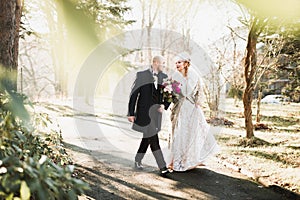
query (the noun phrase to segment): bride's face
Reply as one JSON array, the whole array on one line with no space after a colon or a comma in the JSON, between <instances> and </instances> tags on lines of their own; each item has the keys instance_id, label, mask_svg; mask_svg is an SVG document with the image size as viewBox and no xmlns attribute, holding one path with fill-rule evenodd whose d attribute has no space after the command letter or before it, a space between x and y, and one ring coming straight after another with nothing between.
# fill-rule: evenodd
<instances>
[{"instance_id":1,"label":"bride's face","mask_svg":"<svg viewBox=\"0 0 300 200\"><path fill-rule=\"evenodd\" d=\"M177 61L176 60L176 64L175 62L177 70L180 72L182 72L184 70L184 66L185 62L181 60Z\"/></svg>"}]
</instances>

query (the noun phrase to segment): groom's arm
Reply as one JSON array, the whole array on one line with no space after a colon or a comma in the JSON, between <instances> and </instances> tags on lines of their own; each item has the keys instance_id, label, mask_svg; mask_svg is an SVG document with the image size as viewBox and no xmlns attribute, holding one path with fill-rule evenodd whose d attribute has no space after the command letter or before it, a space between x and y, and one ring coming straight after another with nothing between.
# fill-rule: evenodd
<instances>
[{"instance_id":1,"label":"groom's arm","mask_svg":"<svg viewBox=\"0 0 300 200\"><path fill-rule=\"evenodd\" d=\"M133 117L135 116L135 112L136 102L137 101L140 90L140 84L139 84L140 82L139 73L137 73L135 81L134 81L130 95L130 97L128 107L128 112L127 116L129 117Z\"/></svg>"},{"instance_id":2,"label":"groom's arm","mask_svg":"<svg viewBox=\"0 0 300 200\"><path fill-rule=\"evenodd\" d=\"M161 113L164 111L162 110L167 110L170 104L171 103L165 102L164 102L160 104L160 108L157 110Z\"/></svg>"}]
</instances>

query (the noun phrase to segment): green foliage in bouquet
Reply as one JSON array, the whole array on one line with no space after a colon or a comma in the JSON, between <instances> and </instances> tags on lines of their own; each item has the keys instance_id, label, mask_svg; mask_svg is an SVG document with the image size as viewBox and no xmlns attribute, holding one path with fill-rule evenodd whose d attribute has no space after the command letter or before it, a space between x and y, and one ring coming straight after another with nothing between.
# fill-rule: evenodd
<instances>
[{"instance_id":1,"label":"green foliage in bouquet","mask_svg":"<svg viewBox=\"0 0 300 200\"><path fill-rule=\"evenodd\" d=\"M0 95L0 199L77 199L77 195L82 194L85 190L89 189L88 185L82 181L73 177L74 166L70 165L71 163L61 142L61 134L54 130L47 129L47 126L52 123L49 119L47 115L41 114L30 116L25 105L30 106L30 104L24 96L17 93L4 91Z\"/></svg>"},{"instance_id":2,"label":"green foliage in bouquet","mask_svg":"<svg viewBox=\"0 0 300 200\"><path fill-rule=\"evenodd\" d=\"M164 100L170 103L174 103L178 102L179 96L181 92L181 83L178 82L178 81L170 79L167 79L161 86L161 91L163 95Z\"/></svg>"}]
</instances>

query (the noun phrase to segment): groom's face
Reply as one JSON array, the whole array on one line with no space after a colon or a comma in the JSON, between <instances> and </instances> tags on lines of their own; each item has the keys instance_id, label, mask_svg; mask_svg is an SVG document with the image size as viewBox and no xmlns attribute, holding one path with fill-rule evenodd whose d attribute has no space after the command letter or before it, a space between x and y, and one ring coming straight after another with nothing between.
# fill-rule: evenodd
<instances>
[{"instance_id":1,"label":"groom's face","mask_svg":"<svg viewBox=\"0 0 300 200\"><path fill-rule=\"evenodd\" d=\"M156 64L156 70L159 72L164 70L165 64L166 64L164 59L159 59L161 60L157 60L155 66Z\"/></svg>"}]
</instances>

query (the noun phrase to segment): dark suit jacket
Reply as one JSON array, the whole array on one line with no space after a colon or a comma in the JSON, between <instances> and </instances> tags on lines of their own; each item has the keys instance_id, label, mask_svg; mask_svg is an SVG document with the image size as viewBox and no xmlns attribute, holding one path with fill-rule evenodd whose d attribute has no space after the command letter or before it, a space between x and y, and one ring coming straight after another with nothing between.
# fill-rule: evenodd
<instances>
[{"instance_id":1,"label":"dark suit jacket","mask_svg":"<svg viewBox=\"0 0 300 200\"><path fill-rule=\"evenodd\" d=\"M161 130L161 126L162 114L157 111L160 105L160 104L164 104L166 109L169 107L170 103L164 102L162 93L160 87L164 78L165 80L168 76L161 72L158 75L158 85L157 90L154 85L154 80L152 72L150 70L146 70L137 73L135 81L133 85L128 106L128 116L136 116L135 121L132 128L137 131L142 132L147 135L151 134L155 134Z\"/></svg>"}]
</instances>

